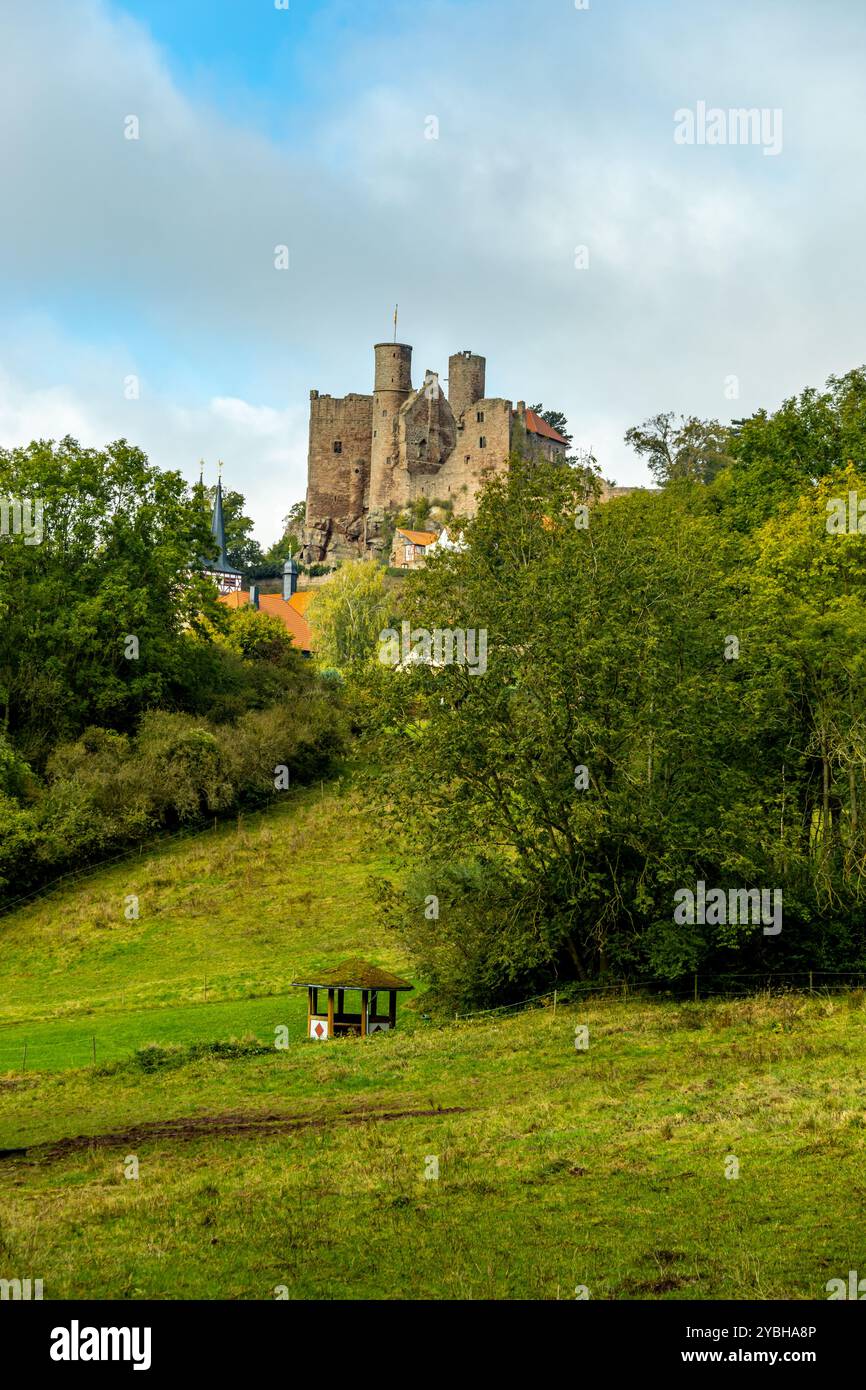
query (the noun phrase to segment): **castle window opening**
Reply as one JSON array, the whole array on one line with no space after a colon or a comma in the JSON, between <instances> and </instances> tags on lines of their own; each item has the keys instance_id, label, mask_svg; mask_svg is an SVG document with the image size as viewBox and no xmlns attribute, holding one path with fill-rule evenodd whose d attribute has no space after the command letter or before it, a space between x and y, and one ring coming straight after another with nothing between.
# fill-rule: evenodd
<instances>
[{"instance_id":1,"label":"castle window opening","mask_svg":"<svg viewBox=\"0 0 866 1390\"><path fill-rule=\"evenodd\" d=\"M485 449L487 444L486 436L481 436L479 440L479 448Z\"/></svg>"},{"instance_id":2,"label":"castle window opening","mask_svg":"<svg viewBox=\"0 0 866 1390\"><path fill-rule=\"evenodd\" d=\"M335 455L342 454L342 442L338 440L333 442L333 451Z\"/></svg>"},{"instance_id":3,"label":"castle window opening","mask_svg":"<svg viewBox=\"0 0 866 1390\"><path fill-rule=\"evenodd\" d=\"M477 414L477 423L484 423L485 416L483 411L479 411Z\"/></svg>"}]
</instances>

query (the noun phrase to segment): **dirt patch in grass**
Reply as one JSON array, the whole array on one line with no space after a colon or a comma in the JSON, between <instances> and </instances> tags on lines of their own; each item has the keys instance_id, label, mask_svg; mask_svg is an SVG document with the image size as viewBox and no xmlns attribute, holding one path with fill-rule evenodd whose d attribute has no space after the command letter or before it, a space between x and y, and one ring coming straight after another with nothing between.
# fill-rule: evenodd
<instances>
[{"instance_id":1,"label":"dirt patch in grass","mask_svg":"<svg viewBox=\"0 0 866 1390\"><path fill-rule=\"evenodd\" d=\"M466 1107L431 1108L394 1111L348 1110L325 1116L279 1115L252 1116L243 1114L203 1115L144 1123L130 1128L103 1134L77 1136L22 1148L0 1149L0 1161L23 1158L40 1162L53 1161L75 1152L98 1148L125 1147L157 1140L188 1141L204 1137L254 1137L290 1133L298 1130L327 1128L339 1124L354 1125L414 1118L425 1118L467 1113Z\"/></svg>"}]
</instances>

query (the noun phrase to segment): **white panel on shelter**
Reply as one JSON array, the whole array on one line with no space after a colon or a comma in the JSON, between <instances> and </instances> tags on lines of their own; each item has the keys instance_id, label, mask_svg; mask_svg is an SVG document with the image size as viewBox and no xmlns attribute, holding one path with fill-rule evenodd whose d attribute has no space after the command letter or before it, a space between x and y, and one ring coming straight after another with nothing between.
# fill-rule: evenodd
<instances>
[{"instance_id":1,"label":"white panel on shelter","mask_svg":"<svg viewBox=\"0 0 866 1390\"><path fill-rule=\"evenodd\" d=\"M309 1037L318 1040L324 1040L328 1038L328 1024L327 1020L314 1018L310 1020L310 1028Z\"/></svg>"}]
</instances>

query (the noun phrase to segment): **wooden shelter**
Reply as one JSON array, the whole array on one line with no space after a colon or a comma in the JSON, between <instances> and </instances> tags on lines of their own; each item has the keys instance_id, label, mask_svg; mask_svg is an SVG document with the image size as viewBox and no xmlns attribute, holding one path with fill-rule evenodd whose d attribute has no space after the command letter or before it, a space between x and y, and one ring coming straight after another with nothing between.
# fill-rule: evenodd
<instances>
[{"instance_id":1,"label":"wooden shelter","mask_svg":"<svg viewBox=\"0 0 866 1390\"><path fill-rule=\"evenodd\" d=\"M327 971L318 972L315 981L293 981L293 987L308 989L308 1014L307 1037L322 1041L340 1035L352 1034L364 1037L372 1033L393 1030L396 1026L397 992L413 990L411 984L363 960L353 959ZM360 991L360 1012L347 1012L345 1005L346 991ZM380 1012L379 996L388 993L388 1013ZM327 1007L323 1008L319 993L327 991Z\"/></svg>"}]
</instances>

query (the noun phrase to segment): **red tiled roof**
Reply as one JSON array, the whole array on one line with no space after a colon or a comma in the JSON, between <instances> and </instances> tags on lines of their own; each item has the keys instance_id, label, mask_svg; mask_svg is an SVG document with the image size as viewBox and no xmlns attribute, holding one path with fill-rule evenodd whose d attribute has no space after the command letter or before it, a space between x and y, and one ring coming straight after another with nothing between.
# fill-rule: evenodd
<instances>
[{"instance_id":1,"label":"red tiled roof","mask_svg":"<svg viewBox=\"0 0 866 1390\"><path fill-rule=\"evenodd\" d=\"M279 618L292 638L295 645L302 651L308 652L313 649L312 633L309 625L303 616L279 594L259 594L259 610ZM250 592L241 590L221 596L219 600L234 610L247 606L250 600Z\"/></svg>"},{"instance_id":2,"label":"red tiled roof","mask_svg":"<svg viewBox=\"0 0 866 1390\"><path fill-rule=\"evenodd\" d=\"M315 596L316 590L313 589L309 590L299 590L287 601L301 616L305 616L307 608L312 600Z\"/></svg>"},{"instance_id":3,"label":"red tiled roof","mask_svg":"<svg viewBox=\"0 0 866 1390\"><path fill-rule=\"evenodd\" d=\"M526 412L526 425L527 431L546 437L567 447L569 442L554 429L540 416L527 407Z\"/></svg>"},{"instance_id":4,"label":"red tiled roof","mask_svg":"<svg viewBox=\"0 0 866 1390\"><path fill-rule=\"evenodd\" d=\"M418 546L425 547L431 545L437 538L437 532L430 532L407 530L401 528L397 528L397 533L407 539L412 543Z\"/></svg>"}]
</instances>

